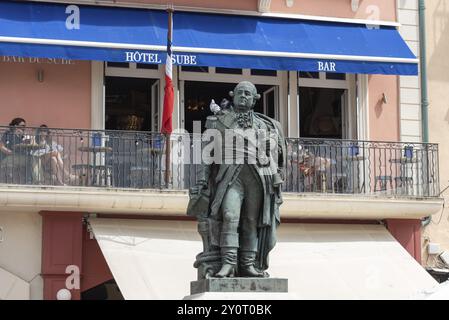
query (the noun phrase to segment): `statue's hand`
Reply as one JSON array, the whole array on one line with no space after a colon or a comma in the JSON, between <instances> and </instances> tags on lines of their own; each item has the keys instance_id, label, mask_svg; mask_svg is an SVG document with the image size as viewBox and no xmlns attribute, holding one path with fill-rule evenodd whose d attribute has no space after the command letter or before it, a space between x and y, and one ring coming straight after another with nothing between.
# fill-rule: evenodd
<instances>
[{"instance_id":1,"label":"statue's hand","mask_svg":"<svg viewBox=\"0 0 449 320\"><path fill-rule=\"evenodd\" d=\"M278 168L278 169L277 171L280 176L282 181L284 182L286 177L285 176L285 172L282 168Z\"/></svg>"},{"instance_id":2,"label":"statue's hand","mask_svg":"<svg viewBox=\"0 0 449 320\"><path fill-rule=\"evenodd\" d=\"M207 188L208 184L207 181L203 180L199 180L196 185L202 189L203 189Z\"/></svg>"},{"instance_id":3,"label":"statue's hand","mask_svg":"<svg viewBox=\"0 0 449 320\"><path fill-rule=\"evenodd\" d=\"M191 188L190 191L191 194L198 194L203 190L207 188L207 182L203 180L201 180L197 182L196 185Z\"/></svg>"}]
</instances>

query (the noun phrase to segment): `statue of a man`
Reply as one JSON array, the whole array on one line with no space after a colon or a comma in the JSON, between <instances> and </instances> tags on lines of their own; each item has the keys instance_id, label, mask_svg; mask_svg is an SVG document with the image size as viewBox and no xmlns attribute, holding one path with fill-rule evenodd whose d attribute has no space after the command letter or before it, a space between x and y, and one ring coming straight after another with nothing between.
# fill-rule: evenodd
<instances>
[{"instance_id":1,"label":"statue of a man","mask_svg":"<svg viewBox=\"0 0 449 320\"><path fill-rule=\"evenodd\" d=\"M282 127L278 121L253 111L255 105L260 96L252 83L245 81L238 84L230 94L234 101L227 108L209 117L206 123L206 129L215 129L222 139L214 139L214 159L222 159L201 167L199 184L191 190L187 215L196 216L199 222L198 228L203 240L203 252L198 255L194 266L199 269L198 278L217 277L267 277L268 254L276 242L276 229L280 222L279 207L282 202L281 191L285 161L286 150ZM236 146L234 138L245 138L245 143ZM238 155L242 155L242 159L237 159Z\"/></svg>"}]
</instances>

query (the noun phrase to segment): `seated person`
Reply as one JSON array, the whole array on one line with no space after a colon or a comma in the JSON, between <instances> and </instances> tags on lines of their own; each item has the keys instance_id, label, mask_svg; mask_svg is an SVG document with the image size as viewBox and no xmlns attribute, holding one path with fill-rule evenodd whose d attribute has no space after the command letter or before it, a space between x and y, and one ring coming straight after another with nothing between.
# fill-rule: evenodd
<instances>
[{"instance_id":1,"label":"seated person","mask_svg":"<svg viewBox=\"0 0 449 320\"><path fill-rule=\"evenodd\" d=\"M27 160L27 153L25 149L16 149L15 146L27 142L25 137L24 128L26 125L26 121L22 118L15 118L9 123L9 128L2 136L0 140L0 170L2 178L7 177L5 182L15 182L11 180L13 175L17 177L22 181L26 176L21 173L26 172Z\"/></svg>"},{"instance_id":2,"label":"seated person","mask_svg":"<svg viewBox=\"0 0 449 320\"><path fill-rule=\"evenodd\" d=\"M309 176L310 175L315 174L316 171L321 172L323 172L331 170L332 163L333 164L335 164L333 160L329 158L324 157L316 156L312 154L308 154L304 156L304 161L299 164L299 169L300 167L301 172L303 172L305 176Z\"/></svg>"},{"instance_id":3,"label":"seated person","mask_svg":"<svg viewBox=\"0 0 449 320\"><path fill-rule=\"evenodd\" d=\"M65 169L63 161L62 156L63 147L52 140L51 136L50 131L46 125L41 125L39 129L37 130L35 139L37 144L41 146L41 148L32 152L32 156L40 157L43 166L46 173L51 175L51 180L56 179L57 184L63 185L69 182L73 182L75 179L75 175L72 174Z\"/></svg>"},{"instance_id":4,"label":"seated person","mask_svg":"<svg viewBox=\"0 0 449 320\"><path fill-rule=\"evenodd\" d=\"M16 118L11 121L9 125L9 129L4 133L0 141L0 155L3 159L7 155L13 154L13 149L15 145L23 143L25 139L25 137L23 129L26 125L26 121L21 118Z\"/></svg>"}]
</instances>

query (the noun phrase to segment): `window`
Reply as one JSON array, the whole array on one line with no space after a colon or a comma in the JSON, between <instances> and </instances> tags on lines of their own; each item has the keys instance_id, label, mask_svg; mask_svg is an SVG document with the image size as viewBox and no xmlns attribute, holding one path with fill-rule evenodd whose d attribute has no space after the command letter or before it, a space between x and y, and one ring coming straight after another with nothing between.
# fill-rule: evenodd
<instances>
[{"instance_id":1,"label":"window","mask_svg":"<svg viewBox=\"0 0 449 320\"><path fill-rule=\"evenodd\" d=\"M346 74L342 73L326 73L326 79L331 80L346 80Z\"/></svg>"},{"instance_id":2,"label":"window","mask_svg":"<svg viewBox=\"0 0 449 320\"><path fill-rule=\"evenodd\" d=\"M137 63L136 66L137 69L145 69L158 70L159 65L157 64L143 64Z\"/></svg>"},{"instance_id":3,"label":"window","mask_svg":"<svg viewBox=\"0 0 449 320\"><path fill-rule=\"evenodd\" d=\"M128 77L105 77L105 128L108 130L124 130L151 131L151 119L153 115L151 112L151 103L152 99L151 92L151 87L157 79L134 78Z\"/></svg>"},{"instance_id":4,"label":"window","mask_svg":"<svg viewBox=\"0 0 449 320\"><path fill-rule=\"evenodd\" d=\"M216 67L215 70L216 73L227 74L242 74L242 69L234 68L228 68L220 67Z\"/></svg>"},{"instance_id":5,"label":"window","mask_svg":"<svg viewBox=\"0 0 449 320\"><path fill-rule=\"evenodd\" d=\"M355 137L357 121L356 117L354 96L355 92L355 84L354 77L350 74L315 72L300 72L298 80L299 90L298 89L299 103L299 129L301 137L335 139L349 139Z\"/></svg>"},{"instance_id":6,"label":"window","mask_svg":"<svg viewBox=\"0 0 449 320\"><path fill-rule=\"evenodd\" d=\"M251 75L258 76L272 76L276 77L277 76L277 72L276 70L272 70L256 69L251 69Z\"/></svg>"},{"instance_id":7,"label":"window","mask_svg":"<svg viewBox=\"0 0 449 320\"><path fill-rule=\"evenodd\" d=\"M109 67L122 68L129 68L129 63L115 62L107 62L107 66Z\"/></svg>"},{"instance_id":8,"label":"window","mask_svg":"<svg viewBox=\"0 0 449 320\"><path fill-rule=\"evenodd\" d=\"M341 89L325 88L299 87L300 111L300 136L307 138L319 138L342 139L343 137L342 124L344 98L345 90Z\"/></svg>"},{"instance_id":9,"label":"window","mask_svg":"<svg viewBox=\"0 0 449 320\"><path fill-rule=\"evenodd\" d=\"M317 72L299 72L299 77L301 78L318 79L319 79L319 73Z\"/></svg>"},{"instance_id":10,"label":"window","mask_svg":"<svg viewBox=\"0 0 449 320\"><path fill-rule=\"evenodd\" d=\"M209 68L207 67L188 66L183 66L182 65L181 70L187 72L192 72L207 73L209 72Z\"/></svg>"}]
</instances>

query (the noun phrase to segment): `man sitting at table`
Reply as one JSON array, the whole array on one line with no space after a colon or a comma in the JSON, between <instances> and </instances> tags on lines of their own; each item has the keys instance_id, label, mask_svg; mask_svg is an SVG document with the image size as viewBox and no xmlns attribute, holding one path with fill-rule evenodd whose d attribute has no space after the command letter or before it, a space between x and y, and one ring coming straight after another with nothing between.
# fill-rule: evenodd
<instances>
[{"instance_id":1,"label":"man sitting at table","mask_svg":"<svg viewBox=\"0 0 449 320\"><path fill-rule=\"evenodd\" d=\"M9 128L2 136L0 140L0 178L3 182L10 183L21 183L28 182L28 177L26 177L26 170L29 163L26 150L17 148L15 148L16 146L27 142L26 139L24 129L26 122L23 118L15 118L9 123Z\"/></svg>"}]
</instances>

